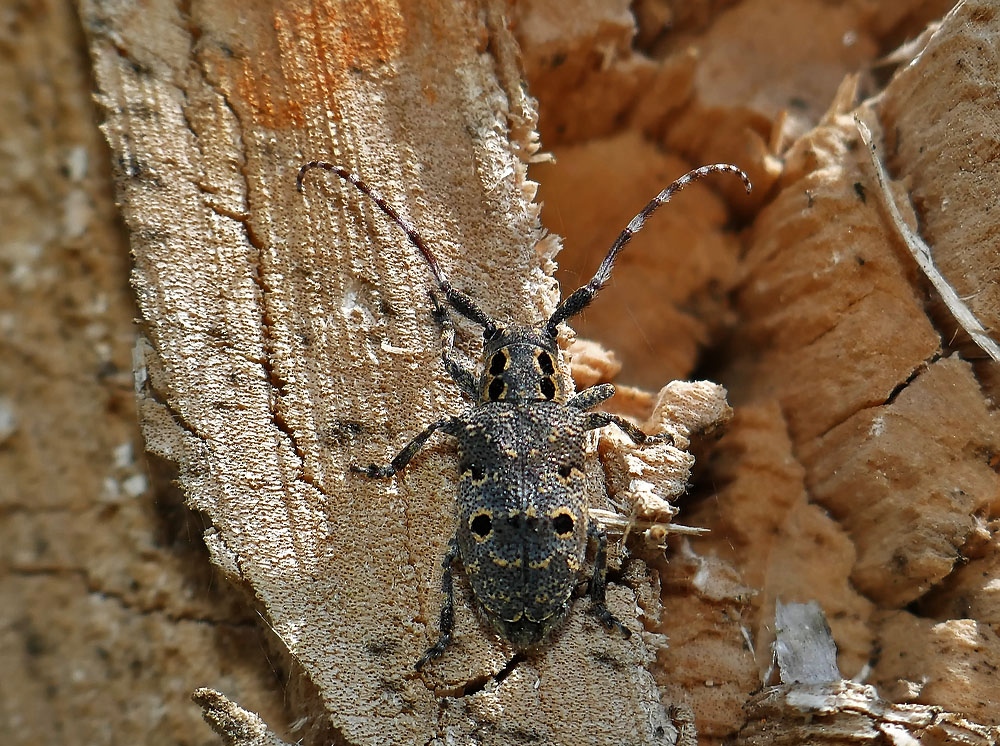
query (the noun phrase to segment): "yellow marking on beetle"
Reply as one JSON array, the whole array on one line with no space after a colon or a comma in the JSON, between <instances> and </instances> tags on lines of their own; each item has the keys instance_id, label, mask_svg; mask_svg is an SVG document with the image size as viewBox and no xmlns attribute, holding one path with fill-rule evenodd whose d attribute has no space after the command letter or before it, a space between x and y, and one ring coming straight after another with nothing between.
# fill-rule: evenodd
<instances>
[{"instance_id":1,"label":"yellow marking on beetle","mask_svg":"<svg viewBox=\"0 0 1000 746\"><path fill-rule=\"evenodd\" d=\"M534 505L529 505L525 513L528 518L533 518L537 517L537 513L536 509Z\"/></svg>"},{"instance_id":2,"label":"yellow marking on beetle","mask_svg":"<svg viewBox=\"0 0 1000 746\"><path fill-rule=\"evenodd\" d=\"M513 560L507 560L498 556L494 553L490 553L490 556L495 565L502 567L510 567L517 568L521 567L521 558L519 557Z\"/></svg>"},{"instance_id":3,"label":"yellow marking on beetle","mask_svg":"<svg viewBox=\"0 0 1000 746\"><path fill-rule=\"evenodd\" d=\"M547 376L553 375L555 371L555 364L550 354L544 350L536 348L534 352L534 363L537 371ZM541 360L543 356L547 359L547 364L543 366Z\"/></svg>"},{"instance_id":4,"label":"yellow marking on beetle","mask_svg":"<svg viewBox=\"0 0 1000 746\"><path fill-rule=\"evenodd\" d=\"M471 469L462 472L459 478L471 485L477 487L484 485L486 482L491 481L495 476L491 473L484 473L480 479L473 478L473 473Z\"/></svg>"},{"instance_id":5,"label":"yellow marking on beetle","mask_svg":"<svg viewBox=\"0 0 1000 746\"><path fill-rule=\"evenodd\" d=\"M579 572L582 566L579 560L574 556L570 555L566 557L567 568L573 572Z\"/></svg>"},{"instance_id":6,"label":"yellow marking on beetle","mask_svg":"<svg viewBox=\"0 0 1000 746\"><path fill-rule=\"evenodd\" d=\"M575 466L571 466L566 471L565 475L562 473L565 467L561 467L556 471L555 476L558 482L563 485L569 485L574 479L583 474L583 472Z\"/></svg>"},{"instance_id":7,"label":"yellow marking on beetle","mask_svg":"<svg viewBox=\"0 0 1000 746\"><path fill-rule=\"evenodd\" d=\"M505 455L512 459L516 459L519 455L515 449L505 449L504 452Z\"/></svg>"},{"instance_id":8,"label":"yellow marking on beetle","mask_svg":"<svg viewBox=\"0 0 1000 746\"><path fill-rule=\"evenodd\" d=\"M549 596L546 594L537 594L535 597L535 604L541 605L548 604L550 600Z\"/></svg>"},{"instance_id":9,"label":"yellow marking on beetle","mask_svg":"<svg viewBox=\"0 0 1000 746\"><path fill-rule=\"evenodd\" d=\"M529 569L543 569L547 568L550 563L552 557L546 557L545 559L535 562L529 562Z\"/></svg>"}]
</instances>

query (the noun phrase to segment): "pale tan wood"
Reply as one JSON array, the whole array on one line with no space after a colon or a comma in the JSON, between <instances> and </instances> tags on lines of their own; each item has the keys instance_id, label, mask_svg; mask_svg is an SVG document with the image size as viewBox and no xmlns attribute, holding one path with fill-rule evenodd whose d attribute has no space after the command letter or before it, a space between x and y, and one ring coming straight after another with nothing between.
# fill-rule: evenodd
<instances>
[{"instance_id":1,"label":"pale tan wood","mask_svg":"<svg viewBox=\"0 0 1000 746\"><path fill-rule=\"evenodd\" d=\"M199 742L210 735L190 699L192 687L224 670L230 686L252 700L267 719L280 726L285 712L271 665L260 655L263 636L242 602L212 571L199 537L203 521L188 511L177 494L152 490L135 413L132 365L136 310L129 274L128 240L112 195L109 152L98 126L100 113L93 100L93 78L78 16L71 3L4 3L0 76L2 151L0 173L0 675L0 739L5 745L142 743L154 746Z\"/></svg>"},{"instance_id":2,"label":"pale tan wood","mask_svg":"<svg viewBox=\"0 0 1000 746\"><path fill-rule=\"evenodd\" d=\"M525 168L534 151L532 103L521 94L515 48L497 2L476 7L445 2L405 9L374 2L361 14L353 3L196 6L183 10L166 2L105 17L91 38L108 140L119 164L116 186L132 242L142 333L137 352L140 417L149 450L176 463L188 504L212 521L205 540L215 563L260 601L259 612L316 690L292 702L292 710L309 715L308 739L329 730L352 743L422 743L448 735L501 744L528 732L548 743L618 743L624 733L644 744L669 740L675 726L648 667L661 640L608 635L580 602L551 644L505 671L513 651L478 621L460 577L455 641L443 658L416 674L412 663L436 637L442 557L452 532L456 472L452 448L438 437L396 479L373 482L347 471L351 463L385 462L426 423L467 406L441 371L439 335L430 315L431 274L419 254L365 196L323 171L309 173L304 194L295 192L296 169L307 159L332 160L360 174L417 226L455 284L474 294L488 311L505 320L532 321L554 308L555 285L545 272L557 243L543 237ZM609 604L638 633L634 592L615 586ZM464 324L466 350L476 352L475 330Z\"/></svg>"},{"instance_id":3,"label":"pale tan wood","mask_svg":"<svg viewBox=\"0 0 1000 746\"><path fill-rule=\"evenodd\" d=\"M187 696L197 685L215 686L261 718L203 691L201 702L236 740L248 723L259 737L327 743L346 738L343 708L381 702L349 723L354 743L375 737L402 711L401 739L445 728L500 744L544 738L576 718L624 742L637 730L626 708L691 704L704 741L840 737L800 727L853 707L845 741L861 733L927 740L996 737L994 682L997 571L996 478L995 370L934 356L953 333L925 310L926 292L880 209L850 126L853 87L836 84L899 41L942 12L924 1L844 10L816 0L777 14L763 1L732 4L639 4L638 54L625 4L586 3L576 11L435 6L432 31L411 8L339 17L318 7L80 5L136 265L145 340L139 348L140 401L151 444L182 465L181 482L202 512L185 519L168 491L148 498L128 409L132 306L124 280L126 262L102 162L78 31L66 9L15 17L9 76L3 236L3 389L0 406L3 583L2 716L12 743L191 742L210 737ZM689 369L708 348L737 405L733 426L694 483L703 500L682 502L679 520L713 527L710 537L671 542L670 564L632 562L612 595L615 612L642 623L643 638L624 645L605 635L578 604L550 659L522 664L497 688L486 677L507 659L467 608L459 611L461 643L423 679L403 675L436 628L438 556L449 529L449 448L442 438L397 483L352 490L342 472L352 453L387 458L423 420L462 404L440 370L424 292L430 280L417 254L361 195L321 177L299 198L291 179L302 158L348 158L430 236L455 280L530 319L554 303L550 241L527 251L539 234L521 165L535 157L532 106L520 86L513 40L500 31L503 12L513 16L551 146L579 175L545 197L563 216L553 227L582 225L568 247L573 285L598 256L646 197L644 179L672 178L697 161L730 158L752 171L758 188L750 201L729 201L749 222L747 261L725 226L724 183L692 191L648 227L649 247L626 255L612 287L585 319L624 363L622 378L652 388ZM915 219L953 281L988 326L993 179L979 178L991 145L958 134L993 115L995 97L970 95L991 79L992 3L966 3L919 62L889 85L880 118L890 172L914 183ZM778 688L750 701L766 669L775 600L819 600L830 620L843 673L854 676L881 649L869 691L839 681L810 694ZM203 554L185 549L205 527L212 558L244 589L264 588L254 606L211 575ZM613 405L643 420L653 406L649 392L627 388ZM278 623L267 655L248 608ZM614 376L614 367L588 352L589 382ZM437 699L470 681L488 685L473 696ZM381 519L372 534L353 533L360 516ZM335 593L367 583L353 608ZM438 83L441 62L465 87ZM671 321L641 340L650 318ZM352 282L328 268L350 263ZM291 619L302 597L316 602Z\"/></svg>"}]
</instances>

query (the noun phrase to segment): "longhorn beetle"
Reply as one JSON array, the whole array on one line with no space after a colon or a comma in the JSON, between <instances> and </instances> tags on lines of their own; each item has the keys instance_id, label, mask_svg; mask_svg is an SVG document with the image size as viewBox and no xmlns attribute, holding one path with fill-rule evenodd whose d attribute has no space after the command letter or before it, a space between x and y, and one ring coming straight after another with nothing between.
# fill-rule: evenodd
<instances>
[{"instance_id":1,"label":"longhorn beetle","mask_svg":"<svg viewBox=\"0 0 1000 746\"><path fill-rule=\"evenodd\" d=\"M471 297L451 286L437 259L416 230L377 191L341 166L314 160L299 168L296 185L300 193L307 172L315 168L330 170L365 194L401 229L426 260L447 306L484 329L482 372L478 375L454 350L454 329L447 309L432 291L433 314L441 329L443 366L461 390L476 403L462 415L441 417L418 434L387 465L350 468L371 478L387 478L402 470L437 429L456 438L460 476L457 530L444 557L439 639L416 663L416 669L441 655L451 640L454 618L452 571L457 559L462 563L475 595L493 628L520 649L541 643L565 616L592 538L597 547L589 588L594 614L606 628L631 634L605 607L607 542L605 534L588 521L584 468L585 433L613 423L638 444L671 440L668 434L649 436L619 415L587 411L614 395L614 386L605 382L572 395L565 385L564 362L557 344L557 326L585 309L609 278L616 256L659 206L687 185L717 171L737 174L749 193L751 184L745 172L730 164L707 165L691 171L667 186L636 215L615 241L592 279L563 300L545 322L529 326L501 323L485 312Z\"/></svg>"}]
</instances>

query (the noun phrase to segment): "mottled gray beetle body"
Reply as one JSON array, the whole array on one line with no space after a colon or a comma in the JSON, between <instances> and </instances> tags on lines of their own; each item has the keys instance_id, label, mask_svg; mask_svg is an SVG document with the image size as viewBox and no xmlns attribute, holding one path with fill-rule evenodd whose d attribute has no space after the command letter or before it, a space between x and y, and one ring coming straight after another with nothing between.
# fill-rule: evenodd
<instances>
[{"instance_id":1,"label":"mottled gray beetle body","mask_svg":"<svg viewBox=\"0 0 1000 746\"><path fill-rule=\"evenodd\" d=\"M563 614L584 564L587 546L587 512L584 467L585 414L551 401L527 409L507 402L493 402L477 408L462 418L464 426L456 430L461 476L458 497L458 552L475 594L493 625L510 641L523 647L539 642Z\"/></svg>"},{"instance_id":2,"label":"mottled gray beetle body","mask_svg":"<svg viewBox=\"0 0 1000 746\"><path fill-rule=\"evenodd\" d=\"M520 647L539 643L564 614L586 558L588 525L584 471L584 449L589 415L567 405L558 352L554 340L530 327L501 328L484 346L484 367L478 383L478 405L441 428L457 439L460 480L457 503L458 523L456 534L458 554L476 596L490 622L506 638Z\"/></svg>"},{"instance_id":3,"label":"mottled gray beetle body","mask_svg":"<svg viewBox=\"0 0 1000 746\"><path fill-rule=\"evenodd\" d=\"M438 428L457 439L460 479L457 501L458 528L443 563L440 639L417 661L416 668L441 655L451 639L454 617L452 574L454 561L460 558L478 602L495 629L519 648L539 644L563 617L585 561L589 538L598 543L589 589L595 615L608 628L631 634L605 607L606 536L588 522L584 467L585 433L615 423L637 443L670 439L667 435L649 436L618 415L586 411L613 396L614 386L602 383L570 397L556 341L558 325L586 308L609 277L616 256L656 208L684 186L712 172L738 173L749 192L749 178L738 168L724 163L701 167L679 178L654 198L617 238L591 281L563 300L547 320L535 326L502 325L465 294L453 288L419 234L373 189L342 167L319 161L303 165L296 181L300 192L306 171L316 167L332 171L365 193L403 230L425 258L449 307L484 328L482 371L480 376L454 352L454 331L446 308L432 295L436 317L442 328L442 358L446 370L475 405L462 416L441 418L423 429L388 465L351 468L372 478L385 478L401 471Z\"/></svg>"}]
</instances>

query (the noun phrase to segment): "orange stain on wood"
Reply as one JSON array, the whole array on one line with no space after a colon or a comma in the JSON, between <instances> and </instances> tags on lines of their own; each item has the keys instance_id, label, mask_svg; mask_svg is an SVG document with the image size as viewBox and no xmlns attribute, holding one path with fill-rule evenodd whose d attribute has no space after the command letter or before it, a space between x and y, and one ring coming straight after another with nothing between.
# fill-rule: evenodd
<instances>
[{"instance_id":1,"label":"orange stain on wood","mask_svg":"<svg viewBox=\"0 0 1000 746\"><path fill-rule=\"evenodd\" d=\"M290 1L273 14L272 25L276 42L258 49L275 49L276 58L265 57L245 58L237 83L238 93L246 103L256 123L270 129L306 127L305 106L322 104L337 117L336 93L346 86L352 76L383 68L399 55L406 39L406 23L398 2L363 3L356 0L316 0L310 3Z\"/></svg>"},{"instance_id":2,"label":"orange stain on wood","mask_svg":"<svg viewBox=\"0 0 1000 746\"><path fill-rule=\"evenodd\" d=\"M278 129L289 127L304 127L305 121L300 104L283 95L283 87L275 84L272 75L255 69L253 61L244 59L243 74L239 80L239 92L252 112L255 122L265 128Z\"/></svg>"}]
</instances>

